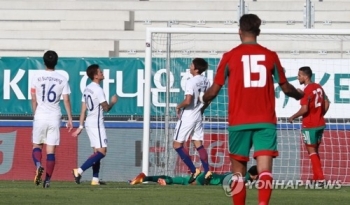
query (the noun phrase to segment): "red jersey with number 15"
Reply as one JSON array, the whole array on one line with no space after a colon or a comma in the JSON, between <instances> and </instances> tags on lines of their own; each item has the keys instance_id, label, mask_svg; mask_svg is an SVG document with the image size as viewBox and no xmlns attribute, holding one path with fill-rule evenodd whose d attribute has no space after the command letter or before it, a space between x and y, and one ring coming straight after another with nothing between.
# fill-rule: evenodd
<instances>
[{"instance_id":1,"label":"red jersey with number 15","mask_svg":"<svg viewBox=\"0 0 350 205\"><path fill-rule=\"evenodd\" d=\"M325 100L325 94L323 89L319 84L315 83L309 83L311 84L307 84L304 88L304 97L301 99L300 104L303 105L307 105L308 107L308 111L307 113L303 115L302 123L302 127L305 128L313 128L325 126L324 112Z\"/></svg>"},{"instance_id":2,"label":"red jersey with number 15","mask_svg":"<svg viewBox=\"0 0 350 205\"><path fill-rule=\"evenodd\" d=\"M223 86L225 83L226 78L228 78L228 120L229 126L243 126L245 127L236 127L240 129L263 128L274 123L274 126L277 122L275 110L275 101L274 80L280 84L287 82L284 71L280 63L280 61L276 53L258 44L254 43L255 44L241 44L230 51L224 54L218 66L216 75L214 79L214 83ZM246 127L244 125L254 125Z\"/></svg>"}]
</instances>

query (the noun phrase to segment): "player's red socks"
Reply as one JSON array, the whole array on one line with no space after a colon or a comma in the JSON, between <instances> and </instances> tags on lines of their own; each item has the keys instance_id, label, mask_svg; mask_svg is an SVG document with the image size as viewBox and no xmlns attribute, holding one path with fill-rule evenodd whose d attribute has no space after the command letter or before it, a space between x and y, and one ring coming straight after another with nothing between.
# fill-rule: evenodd
<instances>
[{"instance_id":1,"label":"player's red socks","mask_svg":"<svg viewBox=\"0 0 350 205\"><path fill-rule=\"evenodd\" d=\"M317 153L311 153L309 156L311 160L313 173L314 177L312 178L315 180L324 180L324 177L321 165L320 159Z\"/></svg>"},{"instance_id":2,"label":"player's red socks","mask_svg":"<svg viewBox=\"0 0 350 205\"><path fill-rule=\"evenodd\" d=\"M46 169L46 174L45 181L49 181L51 178L52 174L54 170L55 164L55 154L47 154Z\"/></svg>"},{"instance_id":3,"label":"player's red socks","mask_svg":"<svg viewBox=\"0 0 350 205\"><path fill-rule=\"evenodd\" d=\"M232 179L231 189L232 191L232 199L233 205L245 205L246 195L246 189L243 177L238 177L234 175Z\"/></svg>"},{"instance_id":4,"label":"player's red socks","mask_svg":"<svg viewBox=\"0 0 350 205\"><path fill-rule=\"evenodd\" d=\"M209 170L208 155L207 151L206 150L203 145L197 148L197 152L199 153L200 159L205 173L207 173Z\"/></svg>"},{"instance_id":5,"label":"player's red socks","mask_svg":"<svg viewBox=\"0 0 350 205\"><path fill-rule=\"evenodd\" d=\"M272 179L273 181L272 173L268 171L264 171L260 173L259 178L259 182L258 180L259 186L258 186L259 188L258 193L259 205L268 205L272 192Z\"/></svg>"}]
</instances>

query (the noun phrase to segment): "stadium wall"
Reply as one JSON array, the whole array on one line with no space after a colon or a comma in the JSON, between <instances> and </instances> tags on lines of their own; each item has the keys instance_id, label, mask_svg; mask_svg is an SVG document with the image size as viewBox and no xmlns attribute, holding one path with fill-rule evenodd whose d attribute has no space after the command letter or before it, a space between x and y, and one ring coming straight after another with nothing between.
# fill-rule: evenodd
<instances>
[{"instance_id":1,"label":"stadium wall","mask_svg":"<svg viewBox=\"0 0 350 205\"><path fill-rule=\"evenodd\" d=\"M120 181L125 182L141 172L142 160L142 122L106 122L108 141L108 155L102 160L100 177L107 181ZM32 121L0 121L0 180L32 180L35 174L35 167L32 160L31 131ZM308 156L300 138L300 125L278 125L278 147L280 155L274 162L274 178L279 179L309 179L312 175ZM320 151L326 179L339 180L350 183L350 173L348 173L350 154L347 149L350 143L350 139L346 134L350 129L350 124L328 124ZM71 170L82 164L92 153L87 135L85 131L77 138L72 137L62 125L61 132L61 144L57 150L57 160L53 180L60 181L73 181ZM205 143L210 157L209 162L212 169L220 173L230 172L230 165L227 148L227 140L226 127L215 123L205 123ZM158 123L152 123L150 141L150 173L157 173L157 170L163 170L165 165L166 147L165 141ZM188 170L177 157L173 164L178 166L176 174L187 174ZM190 148L189 152L196 165L200 167L200 161L194 149ZM82 180L91 180L92 174L90 169L84 173ZM44 166L46 157L44 152L43 159Z\"/></svg>"}]
</instances>

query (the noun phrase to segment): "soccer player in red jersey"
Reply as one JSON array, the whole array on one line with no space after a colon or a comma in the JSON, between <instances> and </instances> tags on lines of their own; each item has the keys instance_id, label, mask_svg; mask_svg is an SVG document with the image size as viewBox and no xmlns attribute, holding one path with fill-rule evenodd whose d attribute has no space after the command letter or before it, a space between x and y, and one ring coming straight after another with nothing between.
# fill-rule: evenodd
<instances>
[{"instance_id":1,"label":"soccer player in red jersey","mask_svg":"<svg viewBox=\"0 0 350 205\"><path fill-rule=\"evenodd\" d=\"M311 160L313 172L313 179L318 183L315 185L322 187L325 179L323 173L319 156L318 151L319 146L321 142L322 137L325 126L325 121L324 116L328 110L330 103L323 89L319 84L312 82L312 71L310 67L305 66L300 68L298 74L298 79L300 83L305 85L304 90L304 96L300 102L301 107L298 112L297 112L288 119L291 124L295 118L302 116L302 127L301 129L303 140L305 144Z\"/></svg>"},{"instance_id":2,"label":"soccer player in red jersey","mask_svg":"<svg viewBox=\"0 0 350 205\"><path fill-rule=\"evenodd\" d=\"M213 84L205 93L199 96L202 102L210 102L217 96L226 79L228 83L228 112L229 148L233 177L232 187L244 187L244 177L246 173L250 149L254 145L254 157L257 161L257 165L259 176L259 182L264 184L272 182L272 162L274 157L278 156L276 127L277 121L275 110L275 102L274 79L279 85L285 94L298 100L303 97L303 93L298 91L287 80L279 59L276 53L262 46L257 43L257 37L260 33L260 29L261 21L257 15L253 14L245 14L240 18L239 25L239 33L242 43L228 52L224 53L222 58L219 63ZM264 205L268 204L272 193L271 187L266 186L259 189L259 205ZM245 205L246 189L242 189L237 194L233 194L232 199L234 205Z\"/></svg>"}]
</instances>

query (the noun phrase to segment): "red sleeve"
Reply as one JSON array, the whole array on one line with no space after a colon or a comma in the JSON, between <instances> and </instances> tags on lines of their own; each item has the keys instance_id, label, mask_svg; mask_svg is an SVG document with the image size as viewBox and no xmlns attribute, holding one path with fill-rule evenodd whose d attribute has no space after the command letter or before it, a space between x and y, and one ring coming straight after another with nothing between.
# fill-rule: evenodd
<instances>
[{"instance_id":1,"label":"red sleeve","mask_svg":"<svg viewBox=\"0 0 350 205\"><path fill-rule=\"evenodd\" d=\"M277 81L278 84L283 84L287 82L287 79L286 78L284 69L281 65L279 58L275 52L273 53L274 57L274 76Z\"/></svg>"},{"instance_id":2,"label":"red sleeve","mask_svg":"<svg viewBox=\"0 0 350 205\"><path fill-rule=\"evenodd\" d=\"M300 105L308 105L308 104L310 97L310 93L308 88L307 86L304 90L304 96L300 101Z\"/></svg>"},{"instance_id":3,"label":"red sleeve","mask_svg":"<svg viewBox=\"0 0 350 205\"><path fill-rule=\"evenodd\" d=\"M214 79L214 83L219 85L222 86L225 84L226 76L227 78L228 69L227 71L227 66L229 58L229 56L225 53L219 63L216 74Z\"/></svg>"}]
</instances>

